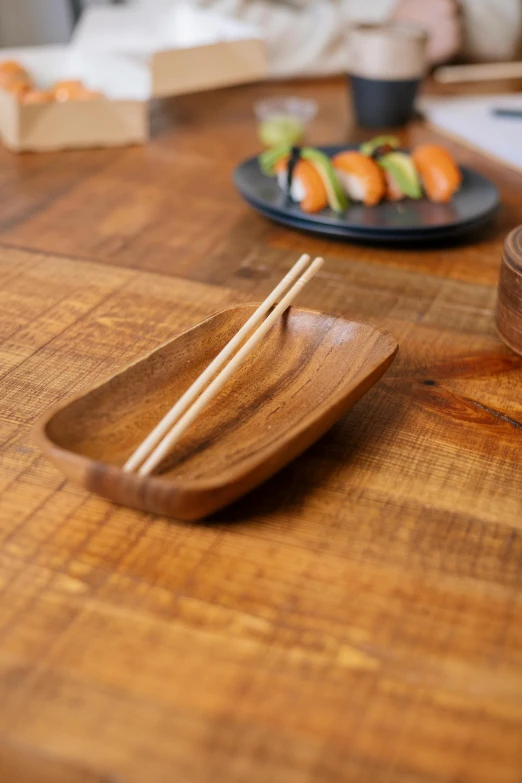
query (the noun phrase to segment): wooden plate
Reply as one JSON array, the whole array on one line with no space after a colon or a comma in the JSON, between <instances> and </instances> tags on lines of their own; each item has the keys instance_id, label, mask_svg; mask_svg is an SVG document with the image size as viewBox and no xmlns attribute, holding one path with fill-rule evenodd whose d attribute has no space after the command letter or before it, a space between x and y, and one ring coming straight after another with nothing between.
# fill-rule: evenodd
<instances>
[{"instance_id":1,"label":"wooden plate","mask_svg":"<svg viewBox=\"0 0 522 783\"><path fill-rule=\"evenodd\" d=\"M394 337L372 326L316 311L290 308L177 445L173 453L159 466L158 473L147 478L124 472L120 468L139 443L250 316L257 305L243 305L221 311L114 375L110 379L51 410L37 426L37 439L43 451L58 465L67 477L91 491L123 505L185 519L199 519L230 503L275 473L315 441L365 393L389 367L398 349Z\"/></svg>"}]
</instances>

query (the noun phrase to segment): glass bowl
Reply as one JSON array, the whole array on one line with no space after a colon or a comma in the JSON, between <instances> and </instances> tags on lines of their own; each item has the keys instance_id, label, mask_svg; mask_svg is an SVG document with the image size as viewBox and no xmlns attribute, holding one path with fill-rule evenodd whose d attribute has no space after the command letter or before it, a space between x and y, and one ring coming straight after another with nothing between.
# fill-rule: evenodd
<instances>
[{"instance_id":1,"label":"glass bowl","mask_svg":"<svg viewBox=\"0 0 522 783\"><path fill-rule=\"evenodd\" d=\"M281 97L257 101L254 105L254 111L258 121L258 134L261 142L268 147L273 147L288 144L292 145L300 143L303 139L306 127L317 113L317 104L315 100L295 97Z\"/></svg>"}]
</instances>

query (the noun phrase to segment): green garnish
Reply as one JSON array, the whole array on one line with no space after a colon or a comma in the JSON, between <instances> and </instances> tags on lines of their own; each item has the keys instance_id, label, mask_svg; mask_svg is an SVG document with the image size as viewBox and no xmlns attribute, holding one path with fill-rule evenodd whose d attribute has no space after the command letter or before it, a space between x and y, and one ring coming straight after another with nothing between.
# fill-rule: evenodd
<instances>
[{"instance_id":1,"label":"green garnish","mask_svg":"<svg viewBox=\"0 0 522 783\"><path fill-rule=\"evenodd\" d=\"M360 145L360 152L365 155L371 157L379 147L392 147L394 150L400 146L400 142L397 137L390 135L380 135Z\"/></svg>"}]
</instances>

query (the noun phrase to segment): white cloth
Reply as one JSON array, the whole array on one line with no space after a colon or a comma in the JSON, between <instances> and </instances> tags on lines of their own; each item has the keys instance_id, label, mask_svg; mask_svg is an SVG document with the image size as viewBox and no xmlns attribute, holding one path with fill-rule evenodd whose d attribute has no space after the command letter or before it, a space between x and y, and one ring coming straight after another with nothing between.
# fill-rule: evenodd
<instances>
[{"instance_id":1,"label":"white cloth","mask_svg":"<svg viewBox=\"0 0 522 783\"><path fill-rule=\"evenodd\" d=\"M461 0L464 25L464 52L469 59L486 60L509 60L520 54L522 23L522 0Z\"/></svg>"},{"instance_id":2,"label":"white cloth","mask_svg":"<svg viewBox=\"0 0 522 783\"><path fill-rule=\"evenodd\" d=\"M323 75L342 72L345 68L347 55L345 38L348 24L363 21L374 22L385 21L392 11L396 0L202 0L191 0L199 5L256 25L265 35L268 46L271 75L277 77L300 75ZM463 55L472 59L491 60L509 59L515 56L520 42L522 22L522 0L461 0L464 29Z\"/></svg>"}]
</instances>

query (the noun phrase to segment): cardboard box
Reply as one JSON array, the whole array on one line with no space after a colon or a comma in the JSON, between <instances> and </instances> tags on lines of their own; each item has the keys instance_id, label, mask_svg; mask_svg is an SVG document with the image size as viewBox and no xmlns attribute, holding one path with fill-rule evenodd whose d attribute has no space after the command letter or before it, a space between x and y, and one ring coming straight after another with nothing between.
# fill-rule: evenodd
<instances>
[{"instance_id":1,"label":"cardboard box","mask_svg":"<svg viewBox=\"0 0 522 783\"><path fill-rule=\"evenodd\" d=\"M86 8L69 46L48 46L0 50L0 60L14 59L26 68L39 88L48 88L58 80L79 79L89 88L101 91L104 97L95 100L25 104L6 91L0 89L0 133L5 144L13 151L37 151L144 143L148 138L148 101L153 97L172 96L258 80L266 77L268 68L265 43L256 28L180 3L153 8L125 7Z\"/></svg>"},{"instance_id":2,"label":"cardboard box","mask_svg":"<svg viewBox=\"0 0 522 783\"><path fill-rule=\"evenodd\" d=\"M261 80L268 75L268 63L265 43L257 28L179 2L153 8L133 7L107 7L86 9L73 35L73 46L82 51L112 52L123 56L141 72L143 78L149 80L149 95L156 97L170 96Z\"/></svg>"},{"instance_id":3,"label":"cardboard box","mask_svg":"<svg viewBox=\"0 0 522 783\"><path fill-rule=\"evenodd\" d=\"M57 81L65 79L79 79L89 88L101 91L104 96L87 101L76 101L24 104L14 95L0 88L0 134L5 145L13 151L41 151L61 149L124 145L145 142L148 137L148 81L141 72L123 58L107 53L92 57L66 46L0 49L0 60L15 60L25 67L39 88L48 88Z\"/></svg>"}]
</instances>

